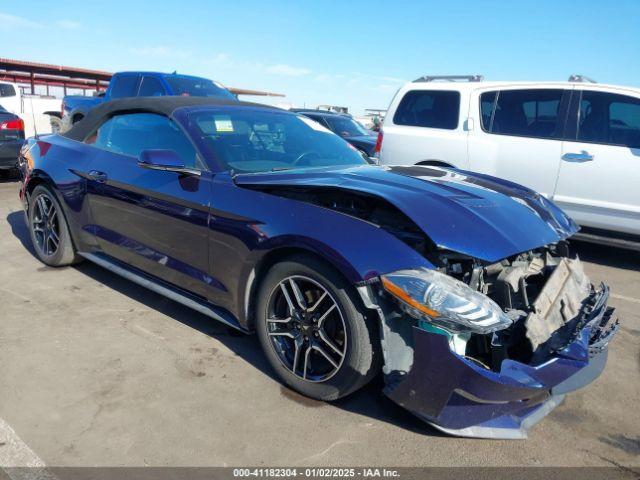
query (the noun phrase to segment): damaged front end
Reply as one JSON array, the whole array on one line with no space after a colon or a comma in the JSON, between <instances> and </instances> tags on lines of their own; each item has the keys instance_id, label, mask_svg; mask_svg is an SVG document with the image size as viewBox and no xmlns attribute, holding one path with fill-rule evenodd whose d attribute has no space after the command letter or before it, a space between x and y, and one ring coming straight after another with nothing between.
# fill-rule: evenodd
<instances>
[{"instance_id":1,"label":"damaged front end","mask_svg":"<svg viewBox=\"0 0 640 480\"><path fill-rule=\"evenodd\" d=\"M569 258L566 243L560 242L554 245L520 254L490 265L453 252L440 252L438 269L404 270L387 274L358 288L366 305L377 310L382 323L381 336L384 355L385 393L394 401L442 431L461 436L493 438L525 438L528 429L561 402L564 394L590 383L603 371L607 356L607 345L618 328L618 322L613 317L613 308L606 306L610 290L603 284L595 288L585 274L579 259Z\"/></svg>"}]
</instances>

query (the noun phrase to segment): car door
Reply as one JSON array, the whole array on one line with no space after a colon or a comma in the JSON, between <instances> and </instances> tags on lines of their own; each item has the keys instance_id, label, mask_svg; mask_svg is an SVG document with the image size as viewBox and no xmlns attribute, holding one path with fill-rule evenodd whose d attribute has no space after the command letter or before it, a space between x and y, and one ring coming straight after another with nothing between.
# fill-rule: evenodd
<instances>
[{"instance_id":1,"label":"car door","mask_svg":"<svg viewBox=\"0 0 640 480\"><path fill-rule=\"evenodd\" d=\"M526 186L550 198L554 191L559 168L563 134L570 96L570 90L553 86L536 88L512 88L484 90L478 90L471 96L470 105L471 118L478 118L468 136L469 165L471 170L506 179Z\"/></svg>"},{"instance_id":2,"label":"car door","mask_svg":"<svg viewBox=\"0 0 640 480\"><path fill-rule=\"evenodd\" d=\"M114 116L101 125L86 141L97 150L89 172L88 193L94 224L93 229L100 247L108 255L168 282L207 298L214 283L208 273L208 216L211 191L211 175L205 171L193 145L179 126L165 116L148 113L133 113ZM150 149L174 150L183 159L185 166L201 170L201 176L188 176L174 172L145 169L137 164L141 151Z\"/></svg>"},{"instance_id":3,"label":"car door","mask_svg":"<svg viewBox=\"0 0 640 480\"><path fill-rule=\"evenodd\" d=\"M623 89L606 91L585 88L575 90L567 133L568 138L563 144L561 165L554 200L580 224L584 226L635 234L640 234L640 95L631 95Z\"/></svg>"}]
</instances>

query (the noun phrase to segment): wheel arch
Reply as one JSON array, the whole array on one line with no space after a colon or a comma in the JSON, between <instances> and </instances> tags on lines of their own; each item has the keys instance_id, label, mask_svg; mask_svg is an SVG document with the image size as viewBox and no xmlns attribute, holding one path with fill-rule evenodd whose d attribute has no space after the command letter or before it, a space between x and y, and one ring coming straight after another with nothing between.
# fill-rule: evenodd
<instances>
[{"instance_id":1,"label":"wheel arch","mask_svg":"<svg viewBox=\"0 0 640 480\"><path fill-rule=\"evenodd\" d=\"M244 294L242 298L242 308L239 309L244 317L240 323L244 323L247 329L254 330L258 291L261 284L269 270L276 264L299 255L313 258L324 263L341 275L350 286L354 283L348 278L354 274L348 267L342 267L336 266L335 262L331 259L314 249L302 246L283 246L271 250L264 254L250 271L246 274L246 284Z\"/></svg>"},{"instance_id":2,"label":"wheel arch","mask_svg":"<svg viewBox=\"0 0 640 480\"><path fill-rule=\"evenodd\" d=\"M25 202L27 206L27 218L29 218L29 214L28 209L31 195L37 186L42 185L48 188L55 197L60 207L61 212L68 227L72 243L75 249L79 243L76 237L76 233L74 228L71 228L68 212L66 210L66 204L63 200L57 187L53 179L43 171L38 169L35 169L30 173L28 181L24 188Z\"/></svg>"},{"instance_id":3,"label":"wheel arch","mask_svg":"<svg viewBox=\"0 0 640 480\"><path fill-rule=\"evenodd\" d=\"M45 185L49 187L53 192L56 196L59 203L61 202L59 195L55 187L55 183L51 177L43 171L35 168L32 172L30 172L28 181L25 186L24 191L27 198L27 202L33 191L38 185Z\"/></svg>"}]
</instances>

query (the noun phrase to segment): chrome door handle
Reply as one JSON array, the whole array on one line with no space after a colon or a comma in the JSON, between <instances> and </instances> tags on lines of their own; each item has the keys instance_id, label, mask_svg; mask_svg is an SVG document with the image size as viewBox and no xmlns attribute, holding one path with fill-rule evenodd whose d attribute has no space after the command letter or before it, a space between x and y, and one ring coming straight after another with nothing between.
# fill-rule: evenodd
<instances>
[{"instance_id":1,"label":"chrome door handle","mask_svg":"<svg viewBox=\"0 0 640 480\"><path fill-rule=\"evenodd\" d=\"M584 150L579 153L565 153L562 157L563 160L570 162L585 162L594 160L594 157L595 156Z\"/></svg>"},{"instance_id":2,"label":"chrome door handle","mask_svg":"<svg viewBox=\"0 0 640 480\"><path fill-rule=\"evenodd\" d=\"M107 178L107 175L103 172L93 170L88 173L88 175L91 179L96 181L102 183L106 182Z\"/></svg>"}]
</instances>

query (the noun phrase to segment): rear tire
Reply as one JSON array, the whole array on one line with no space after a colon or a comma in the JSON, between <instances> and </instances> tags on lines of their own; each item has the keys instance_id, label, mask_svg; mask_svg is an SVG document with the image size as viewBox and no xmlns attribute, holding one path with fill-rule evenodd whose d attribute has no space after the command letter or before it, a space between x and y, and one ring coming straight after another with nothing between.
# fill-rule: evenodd
<instances>
[{"instance_id":1,"label":"rear tire","mask_svg":"<svg viewBox=\"0 0 640 480\"><path fill-rule=\"evenodd\" d=\"M261 283L258 295L256 328L260 342L266 357L280 379L288 386L306 396L325 401L335 400L356 391L370 381L378 372L381 364L377 325L366 319L366 312L353 288L340 274L327 264L311 256L297 255L273 265ZM292 287L292 281L298 287Z\"/></svg>"},{"instance_id":2,"label":"rear tire","mask_svg":"<svg viewBox=\"0 0 640 480\"><path fill-rule=\"evenodd\" d=\"M82 259L77 256L69 231L68 225L61 206L52 191L44 185L38 185L33 191L29 198L28 225L32 242L37 256L42 262L49 266L58 267L70 265L78 262Z\"/></svg>"}]
</instances>

